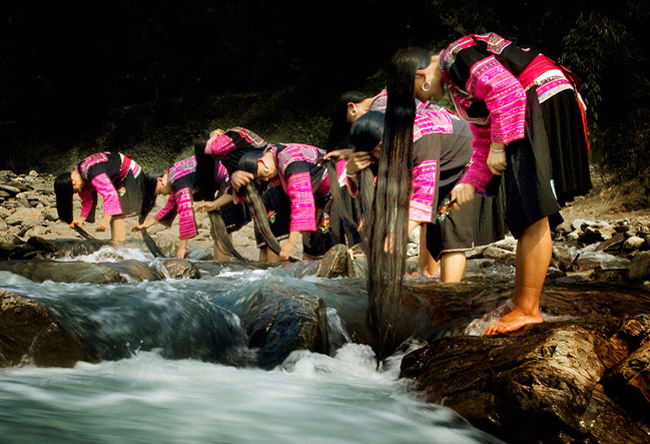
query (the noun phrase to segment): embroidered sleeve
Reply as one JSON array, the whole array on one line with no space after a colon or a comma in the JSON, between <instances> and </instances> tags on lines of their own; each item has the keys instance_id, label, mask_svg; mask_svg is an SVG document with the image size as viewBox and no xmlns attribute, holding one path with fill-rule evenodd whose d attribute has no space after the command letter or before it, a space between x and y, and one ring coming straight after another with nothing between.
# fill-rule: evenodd
<instances>
[{"instance_id":1,"label":"embroidered sleeve","mask_svg":"<svg viewBox=\"0 0 650 444\"><path fill-rule=\"evenodd\" d=\"M122 214L119 198L117 191L107 175L104 172L92 178L91 182L96 191L103 197L103 208L104 206L103 214L106 216L114 216Z\"/></svg>"},{"instance_id":2,"label":"embroidered sleeve","mask_svg":"<svg viewBox=\"0 0 650 444\"><path fill-rule=\"evenodd\" d=\"M174 193L177 204L177 210L179 217L179 236L181 240L189 239L197 235L197 229L192 206L192 202L190 190L189 188L184 188Z\"/></svg>"},{"instance_id":3,"label":"embroidered sleeve","mask_svg":"<svg viewBox=\"0 0 650 444\"><path fill-rule=\"evenodd\" d=\"M158 211L158 212L154 217L154 219L165 226L170 227L172 223L176 216L176 198L173 192L169 197L165 206Z\"/></svg>"},{"instance_id":4,"label":"embroidered sleeve","mask_svg":"<svg viewBox=\"0 0 650 444\"><path fill-rule=\"evenodd\" d=\"M94 210L97 200L97 194L95 190L92 186L84 186L78 193L80 197L81 201L81 215L84 219L88 217L90 213Z\"/></svg>"},{"instance_id":5,"label":"embroidered sleeve","mask_svg":"<svg viewBox=\"0 0 650 444\"><path fill-rule=\"evenodd\" d=\"M487 164L487 158L490 148L490 127L482 127L474 124L470 124L470 128L473 136L472 141L472 156L467 171L460 181L460 183L467 183L475 187L475 190L480 193L485 193L489 182L493 176Z\"/></svg>"},{"instance_id":6,"label":"embroidered sleeve","mask_svg":"<svg viewBox=\"0 0 650 444\"><path fill-rule=\"evenodd\" d=\"M230 136L223 134L225 135L211 137L206 144L205 150L205 154L208 154L218 159L226 157L236 146L233 140Z\"/></svg>"},{"instance_id":7,"label":"embroidered sleeve","mask_svg":"<svg viewBox=\"0 0 650 444\"><path fill-rule=\"evenodd\" d=\"M312 188L311 179L309 172L300 172L290 175L287 179L287 193L291 202L291 214L290 231L316 231L315 208L316 210Z\"/></svg>"},{"instance_id":8,"label":"embroidered sleeve","mask_svg":"<svg viewBox=\"0 0 650 444\"><path fill-rule=\"evenodd\" d=\"M524 137L525 125L525 117L526 95L525 91L518 80L493 56L489 56L471 66L469 79L466 85L467 92L477 98L485 101L486 106L490 113L490 141L507 144L513 141Z\"/></svg>"},{"instance_id":9,"label":"embroidered sleeve","mask_svg":"<svg viewBox=\"0 0 650 444\"><path fill-rule=\"evenodd\" d=\"M409 219L419 222L431 222L433 213L433 207L438 197L436 194L437 190L437 182L439 174L439 161L441 154L441 136L437 133L431 133L418 139L413 146L413 161L415 165L412 172L413 177L412 182L412 193L409 208Z\"/></svg>"},{"instance_id":10,"label":"embroidered sleeve","mask_svg":"<svg viewBox=\"0 0 650 444\"><path fill-rule=\"evenodd\" d=\"M413 169L413 190L409 208L409 219L419 222L431 222L433 210L433 202L436 191L437 160L426 160Z\"/></svg>"}]
</instances>

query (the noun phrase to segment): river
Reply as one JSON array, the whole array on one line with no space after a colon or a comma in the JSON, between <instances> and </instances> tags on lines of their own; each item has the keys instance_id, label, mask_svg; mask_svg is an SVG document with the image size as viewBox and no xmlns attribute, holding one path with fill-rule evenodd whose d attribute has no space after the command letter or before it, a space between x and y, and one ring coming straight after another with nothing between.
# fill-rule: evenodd
<instances>
[{"instance_id":1,"label":"river","mask_svg":"<svg viewBox=\"0 0 650 444\"><path fill-rule=\"evenodd\" d=\"M5 443L462 443L495 443L501 441L480 431L445 406L422 402L409 388L409 382L398 377L401 354L391 357L378 369L372 349L366 345L352 343L336 311L347 295L366 291L360 279L319 279L308 273L306 266L299 264L263 269L234 264L219 266L206 261L198 264L202 272L201 280L171 280L108 285L71 284L50 282L36 283L5 271L0 272L0 288L31 298L45 305L68 331L99 359L98 363L79 362L73 369L24 367L0 370L0 442ZM301 351L295 352L270 371L251 366L253 350L247 349L247 338L236 313L238 305L257 291L274 289L323 296L328 305L327 316L332 344L330 355ZM137 251L119 253L124 257L152 262L152 258ZM91 255L82 260L97 261L99 256Z\"/></svg>"}]
</instances>

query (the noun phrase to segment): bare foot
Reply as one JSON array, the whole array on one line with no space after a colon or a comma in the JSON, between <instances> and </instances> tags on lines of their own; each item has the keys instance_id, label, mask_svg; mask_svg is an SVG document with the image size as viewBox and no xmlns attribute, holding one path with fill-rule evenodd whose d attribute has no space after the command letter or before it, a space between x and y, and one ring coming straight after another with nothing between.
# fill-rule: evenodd
<instances>
[{"instance_id":1,"label":"bare foot","mask_svg":"<svg viewBox=\"0 0 650 444\"><path fill-rule=\"evenodd\" d=\"M411 273L405 273L405 277L408 278L416 278L421 276L421 273L419 271L415 271Z\"/></svg>"},{"instance_id":2,"label":"bare foot","mask_svg":"<svg viewBox=\"0 0 650 444\"><path fill-rule=\"evenodd\" d=\"M424 268L422 271L422 274L424 277L433 278L439 279L440 277L440 273L439 271L431 274L427 271Z\"/></svg>"},{"instance_id":3,"label":"bare foot","mask_svg":"<svg viewBox=\"0 0 650 444\"><path fill-rule=\"evenodd\" d=\"M485 333L487 335L491 335L515 331L529 324L542 323L543 319L540 314L534 315L527 315L515 308L509 313L505 315L488 327Z\"/></svg>"}]
</instances>

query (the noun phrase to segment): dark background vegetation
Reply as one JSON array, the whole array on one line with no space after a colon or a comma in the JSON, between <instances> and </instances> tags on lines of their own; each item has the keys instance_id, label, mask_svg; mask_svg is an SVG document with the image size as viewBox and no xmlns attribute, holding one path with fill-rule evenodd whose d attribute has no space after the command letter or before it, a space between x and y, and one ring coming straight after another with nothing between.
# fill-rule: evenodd
<instances>
[{"instance_id":1,"label":"dark background vegetation","mask_svg":"<svg viewBox=\"0 0 650 444\"><path fill-rule=\"evenodd\" d=\"M246 126L273 142L302 142L323 146L327 138L333 105L341 93L354 88L376 94L383 86L382 68L395 50L411 44L437 50L464 34L494 31L522 46L535 47L577 73L584 82L583 94L588 106L594 164L621 179L650 171L650 71L647 38L650 14L647 2L639 0L608 2L588 1L436 0L399 2L367 1L290 2L272 1L125 1L113 0L75 4L15 2L14 6L4 6L0 16L0 170L56 172L68 167L90 153L111 149L130 154L146 168L163 167L189 154L193 139L217 127Z\"/></svg>"}]
</instances>

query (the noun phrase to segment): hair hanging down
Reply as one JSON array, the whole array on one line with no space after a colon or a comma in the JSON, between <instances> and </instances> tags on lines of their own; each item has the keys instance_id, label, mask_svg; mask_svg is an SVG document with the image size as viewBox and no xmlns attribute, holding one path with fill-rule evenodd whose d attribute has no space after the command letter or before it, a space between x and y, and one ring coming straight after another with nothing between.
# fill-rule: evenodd
<instances>
[{"instance_id":1,"label":"hair hanging down","mask_svg":"<svg viewBox=\"0 0 650 444\"><path fill-rule=\"evenodd\" d=\"M55 179L54 184L54 188L56 200L56 206L59 219L68 224L72 222L73 218L73 203L72 201L74 192L70 172L66 172L58 175Z\"/></svg>"},{"instance_id":2,"label":"hair hanging down","mask_svg":"<svg viewBox=\"0 0 650 444\"><path fill-rule=\"evenodd\" d=\"M347 104L351 102L353 103L357 103L374 96L365 94L359 91L348 91L339 97L334 113L332 125L326 146L326 151L331 151L340 148L340 144L344 141L350 129L350 123L347 122L347 112L348 114Z\"/></svg>"},{"instance_id":3,"label":"hair hanging down","mask_svg":"<svg viewBox=\"0 0 650 444\"><path fill-rule=\"evenodd\" d=\"M255 182L251 182L242 188L244 200L249 209L252 218L254 222L255 228L263 238L267 245L275 254L279 255L281 250L281 246L272 231L268 219L266 209L262 200Z\"/></svg>"},{"instance_id":4,"label":"hair hanging down","mask_svg":"<svg viewBox=\"0 0 650 444\"><path fill-rule=\"evenodd\" d=\"M331 228L334 235L338 242L341 242L346 238L349 244L353 243L354 236L358 229L358 225L352 214L352 202L346 202L342 193L339 183L338 173L335 160L329 159L324 162L330 186L331 206L330 212ZM343 233L341 232L342 227Z\"/></svg>"},{"instance_id":5,"label":"hair hanging down","mask_svg":"<svg viewBox=\"0 0 650 444\"><path fill-rule=\"evenodd\" d=\"M157 184L157 179L164 175L164 170L155 170L144 174L143 181L143 199L139 219L139 223L143 222L154 207L157 198L155 191Z\"/></svg>"},{"instance_id":6,"label":"hair hanging down","mask_svg":"<svg viewBox=\"0 0 650 444\"><path fill-rule=\"evenodd\" d=\"M384 132L385 118L383 113L376 111L370 111L359 118L352 126L350 132L350 139L356 151L372 152L382 140ZM359 198L363 217L367 220L372 216L372 209L375 190L375 183L373 169L372 167L360 171L358 180Z\"/></svg>"},{"instance_id":7,"label":"hair hanging down","mask_svg":"<svg viewBox=\"0 0 650 444\"><path fill-rule=\"evenodd\" d=\"M413 91L415 72L428 66L431 56L425 51L418 48L405 48L397 51L392 58L388 71L387 91L388 91L385 127L377 181L377 186L370 228L370 237L368 263L369 324L377 336L377 358L382 360L394 352L400 342L399 328L401 290L406 261L408 210L411 193L412 133L416 109Z\"/></svg>"},{"instance_id":8,"label":"hair hanging down","mask_svg":"<svg viewBox=\"0 0 650 444\"><path fill-rule=\"evenodd\" d=\"M233 256L237 259L243 262L250 262L250 260L242 256L236 249L232 243L229 236L226 225L219 211L218 210L208 211L208 213L211 223L211 230L210 228L211 235L214 241L221 241L215 245L219 251L224 254L229 254ZM226 251L223 251L222 244Z\"/></svg>"},{"instance_id":9,"label":"hair hanging down","mask_svg":"<svg viewBox=\"0 0 650 444\"><path fill-rule=\"evenodd\" d=\"M213 200L216 191L215 186L215 180L216 160L210 155L205 153L205 148L209 137L205 137L199 138L195 141L194 148L197 165L196 170L198 190L196 197L199 200Z\"/></svg>"}]
</instances>

